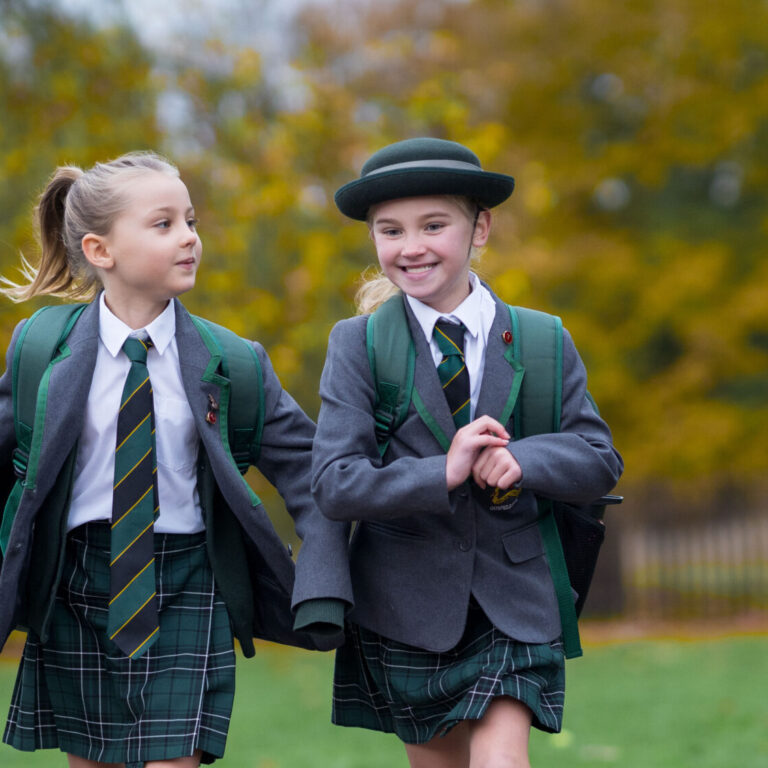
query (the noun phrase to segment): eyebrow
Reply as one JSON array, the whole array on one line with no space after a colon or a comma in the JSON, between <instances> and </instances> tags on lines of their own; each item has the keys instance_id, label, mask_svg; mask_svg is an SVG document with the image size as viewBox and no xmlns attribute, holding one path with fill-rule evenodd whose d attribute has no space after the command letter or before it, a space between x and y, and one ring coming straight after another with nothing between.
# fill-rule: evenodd
<instances>
[{"instance_id":1,"label":"eyebrow","mask_svg":"<svg viewBox=\"0 0 768 768\"><path fill-rule=\"evenodd\" d=\"M148 212L148 215L154 215L160 213L174 213L178 210L173 206L159 206L159 207L152 209ZM191 206L185 209L185 215L187 214L194 213L194 208L195 207Z\"/></svg>"},{"instance_id":2,"label":"eyebrow","mask_svg":"<svg viewBox=\"0 0 768 768\"><path fill-rule=\"evenodd\" d=\"M440 210L436 210L425 213L418 217L420 220L424 220L439 217L448 218L452 217L452 213L450 211ZM386 224L402 226L402 221L392 218L375 218L373 222L374 225Z\"/></svg>"}]
</instances>

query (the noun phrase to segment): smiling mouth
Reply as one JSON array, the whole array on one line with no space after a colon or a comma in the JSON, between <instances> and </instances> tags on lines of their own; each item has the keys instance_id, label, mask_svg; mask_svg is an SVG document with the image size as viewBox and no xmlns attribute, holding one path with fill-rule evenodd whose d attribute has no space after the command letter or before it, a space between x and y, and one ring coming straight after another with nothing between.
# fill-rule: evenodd
<instances>
[{"instance_id":1,"label":"smiling mouth","mask_svg":"<svg viewBox=\"0 0 768 768\"><path fill-rule=\"evenodd\" d=\"M408 267L402 267L401 269L408 274L421 274L430 271L436 267L436 264L427 264L423 265Z\"/></svg>"}]
</instances>

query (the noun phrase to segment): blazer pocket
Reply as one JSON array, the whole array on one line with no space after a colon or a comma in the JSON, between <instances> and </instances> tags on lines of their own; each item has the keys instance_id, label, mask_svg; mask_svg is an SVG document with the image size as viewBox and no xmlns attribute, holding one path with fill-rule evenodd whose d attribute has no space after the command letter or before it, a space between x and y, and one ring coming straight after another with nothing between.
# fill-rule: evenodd
<instances>
[{"instance_id":1,"label":"blazer pocket","mask_svg":"<svg viewBox=\"0 0 768 768\"><path fill-rule=\"evenodd\" d=\"M410 540L423 540L427 537L423 532L417 531L392 524L376 521L367 521L359 524L372 532L395 538Z\"/></svg>"},{"instance_id":2,"label":"blazer pocket","mask_svg":"<svg viewBox=\"0 0 768 768\"><path fill-rule=\"evenodd\" d=\"M522 563L544 555L543 543L538 527L538 523L534 522L520 529L512 531L502 535L502 542L508 558L514 563Z\"/></svg>"}]
</instances>

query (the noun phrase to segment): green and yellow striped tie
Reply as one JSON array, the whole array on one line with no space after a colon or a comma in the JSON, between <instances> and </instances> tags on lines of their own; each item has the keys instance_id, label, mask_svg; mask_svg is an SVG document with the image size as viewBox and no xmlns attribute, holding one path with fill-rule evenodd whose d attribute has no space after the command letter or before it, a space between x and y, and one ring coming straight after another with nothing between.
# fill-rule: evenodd
<instances>
[{"instance_id":1,"label":"green and yellow striped tie","mask_svg":"<svg viewBox=\"0 0 768 768\"><path fill-rule=\"evenodd\" d=\"M140 656L157 639L158 625L153 530L154 521L158 513L157 477L155 451L155 432L151 386L146 363L147 353L152 341L128 337L122 348L131 361L122 396L117 428L112 518L110 576L111 583L108 625L108 635L126 655L132 658Z\"/></svg>"},{"instance_id":2,"label":"green and yellow striped tie","mask_svg":"<svg viewBox=\"0 0 768 768\"><path fill-rule=\"evenodd\" d=\"M458 429L470 422L470 381L464 358L464 338L465 326L440 320L435 323L434 337L443 357L437 368L439 377L456 426Z\"/></svg>"}]
</instances>

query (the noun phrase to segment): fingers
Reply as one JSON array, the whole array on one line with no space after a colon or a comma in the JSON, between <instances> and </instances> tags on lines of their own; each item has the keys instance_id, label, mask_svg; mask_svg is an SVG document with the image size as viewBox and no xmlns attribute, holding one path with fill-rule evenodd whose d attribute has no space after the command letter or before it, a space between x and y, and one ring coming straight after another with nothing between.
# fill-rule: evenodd
<instances>
[{"instance_id":1,"label":"fingers","mask_svg":"<svg viewBox=\"0 0 768 768\"><path fill-rule=\"evenodd\" d=\"M449 490L455 488L469 477L472 467L481 451L489 446L502 447L506 445L506 439L487 434L469 436L465 434L460 438L458 432L448 452L446 460L446 478Z\"/></svg>"},{"instance_id":2,"label":"fingers","mask_svg":"<svg viewBox=\"0 0 768 768\"><path fill-rule=\"evenodd\" d=\"M506 448L487 448L477 459L472 466L472 477L481 488L488 486L508 489L522 478L522 471L517 461Z\"/></svg>"},{"instance_id":3,"label":"fingers","mask_svg":"<svg viewBox=\"0 0 768 768\"><path fill-rule=\"evenodd\" d=\"M504 437L488 433L481 433L483 434L465 437L462 441L467 445L471 445L474 449L481 450L490 447L506 447L508 443L508 439Z\"/></svg>"},{"instance_id":4,"label":"fingers","mask_svg":"<svg viewBox=\"0 0 768 768\"><path fill-rule=\"evenodd\" d=\"M520 478L519 474L510 469L502 474L497 476L488 476L483 482L485 483L480 487L485 487L498 488L503 490L507 490L511 488L517 483Z\"/></svg>"},{"instance_id":5,"label":"fingers","mask_svg":"<svg viewBox=\"0 0 768 768\"><path fill-rule=\"evenodd\" d=\"M458 430L452 441L448 454L455 453L473 454L472 459L473 463L480 451L489 447L497 447L506 446L509 440L507 433L494 419L488 419L503 430L501 434L489 431L485 425L479 424L477 420Z\"/></svg>"},{"instance_id":6,"label":"fingers","mask_svg":"<svg viewBox=\"0 0 768 768\"><path fill-rule=\"evenodd\" d=\"M489 416L483 416L458 430L451 443L446 460L446 477L448 489L452 490L467 479L472 471L473 466L483 452L494 449L505 448L511 438L505 428L496 420Z\"/></svg>"},{"instance_id":7,"label":"fingers","mask_svg":"<svg viewBox=\"0 0 768 768\"><path fill-rule=\"evenodd\" d=\"M502 437L508 441L512 438L501 423L489 416L485 415L476 419L466 426L459 430L458 434L465 430L472 434L476 434L487 433Z\"/></svg>"}]
</instances>

